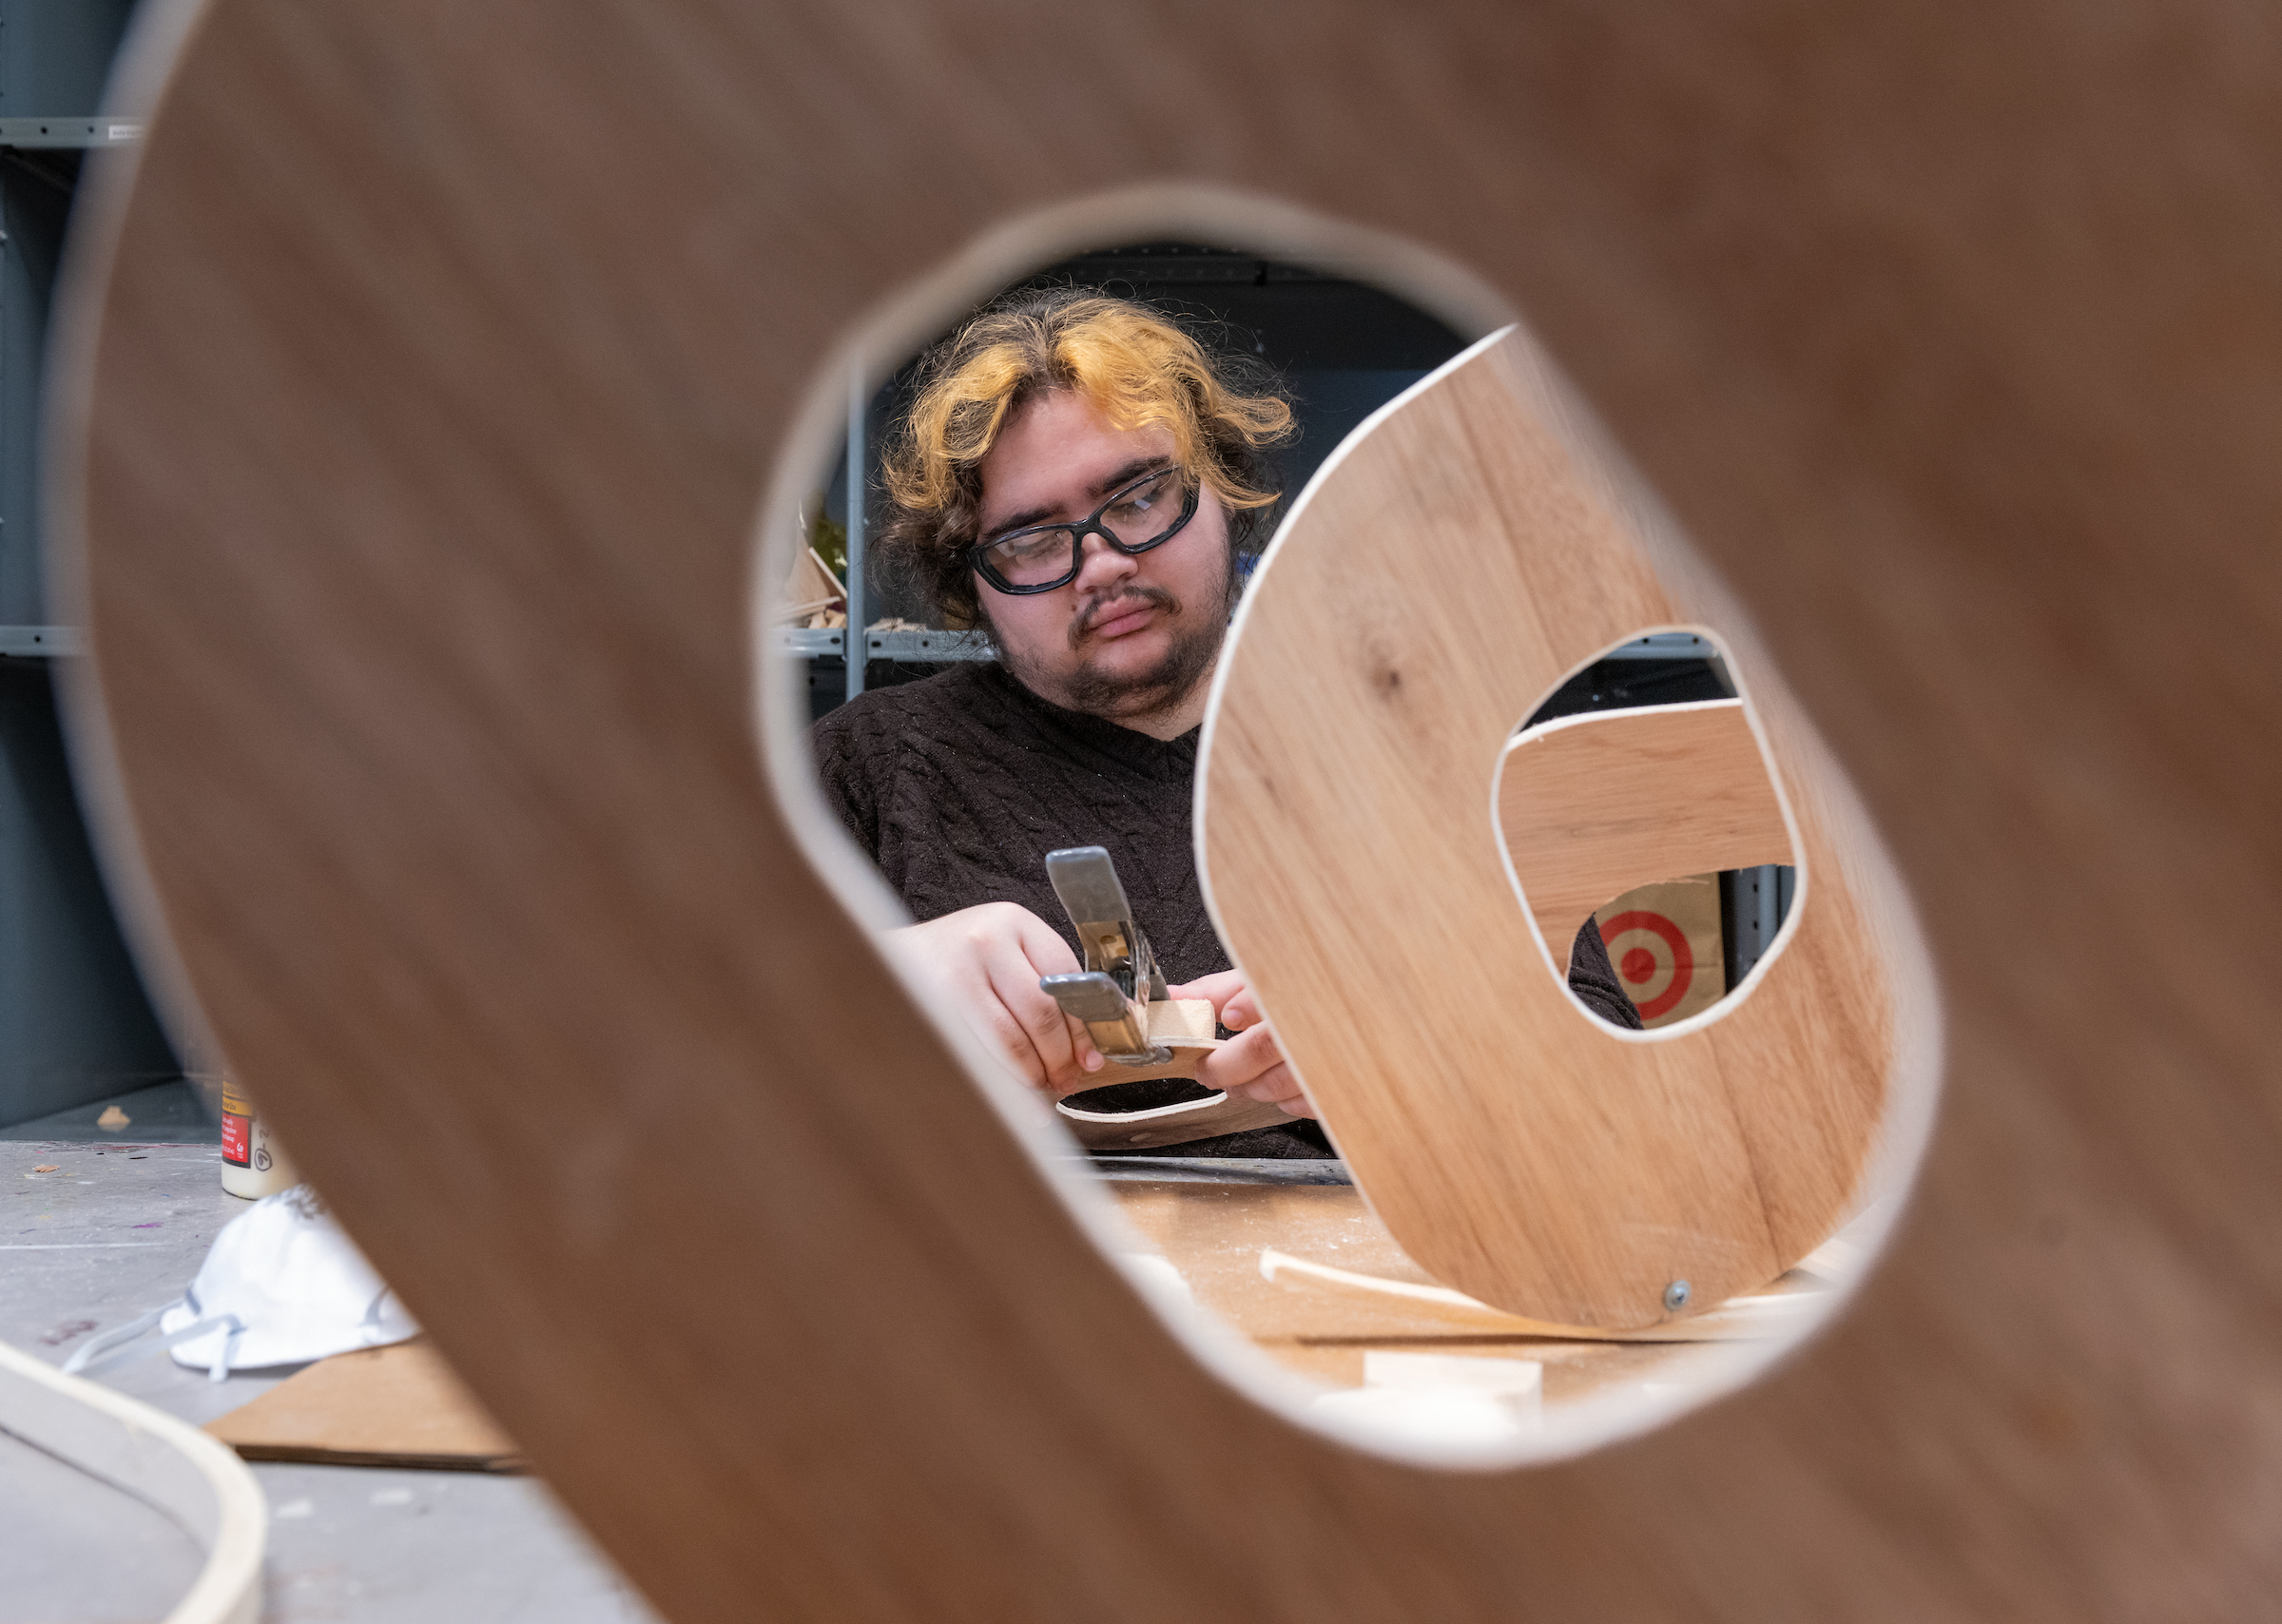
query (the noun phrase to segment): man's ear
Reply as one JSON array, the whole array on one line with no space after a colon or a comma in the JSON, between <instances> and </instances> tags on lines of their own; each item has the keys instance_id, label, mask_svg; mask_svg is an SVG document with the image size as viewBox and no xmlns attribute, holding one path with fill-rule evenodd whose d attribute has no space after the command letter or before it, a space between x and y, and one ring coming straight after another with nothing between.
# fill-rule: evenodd
<instances>
[{"instance_id":1,"label":"man's ear","mask_svg":"<svg viewBox=\"0 0 2282 1624\"><path fill-rule=\"evenodd\" d=\"M1224 590L1224 618L1232 618L1249 573L1245 561L1248 556L1257 559L1257 551L1247 546L1252 534L1249 527L1245 527L1240 536L1238 525L1231 521L1228 527L1227 567Z\"/></svg>"}]
</instances>

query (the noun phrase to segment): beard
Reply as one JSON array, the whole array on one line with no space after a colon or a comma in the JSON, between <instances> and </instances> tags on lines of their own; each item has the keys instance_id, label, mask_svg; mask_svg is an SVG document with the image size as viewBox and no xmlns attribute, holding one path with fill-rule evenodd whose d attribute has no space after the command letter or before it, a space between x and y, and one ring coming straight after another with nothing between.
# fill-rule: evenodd
<instances>
[{"instance_id":1,"label":"beard","mask_svg":"<svg viewBox=\"0 0 2282 1624\"><path fill-rule=\"evenodd\" d=\"M1231 551L1219 590L1211 603L1187 607L1171 592L1158 586L1128 583L1115 592L1087 601L1071 622L1066 642L1081 657L1074 671L1054 683L1037 666L995 636L1001 664L1027 688L1080 713L1120 723L1170 709L1186 699L1212 665L1225 639L1236 587L1235 559ZM1107 615L1134 602L1154 605L1171 624L1171 635L1162 656L1145 670L1125 672L1105 671L1083 657L1093 626Z\"/></svg>"}]
</instances>

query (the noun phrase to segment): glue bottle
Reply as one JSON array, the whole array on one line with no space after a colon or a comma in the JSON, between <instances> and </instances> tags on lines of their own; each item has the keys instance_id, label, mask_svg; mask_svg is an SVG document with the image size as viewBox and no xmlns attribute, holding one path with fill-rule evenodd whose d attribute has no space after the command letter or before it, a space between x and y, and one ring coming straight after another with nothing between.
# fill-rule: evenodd
<instances>
[{"instance_id":1,"label":"glue bottle","mask_svg":"<svg viewBox=\"0 0 2282 1624\"><path fill-rule=\"evenodd\" d=\"M301 1181L236 1080L225 1075L222 1083L222 1184L226 1192L248 1200L266 1196Z\"/></svg>"}]
</instances>

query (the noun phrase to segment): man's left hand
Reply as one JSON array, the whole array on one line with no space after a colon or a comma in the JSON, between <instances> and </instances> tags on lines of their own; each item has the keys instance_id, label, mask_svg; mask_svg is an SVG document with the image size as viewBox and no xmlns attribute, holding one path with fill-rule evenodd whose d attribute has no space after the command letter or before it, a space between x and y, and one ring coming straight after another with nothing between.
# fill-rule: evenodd
<instances>
[{"instance_id":1,"label":"man's left hand","mask_svg":"<svg viewBox=\"0 0 2282 1624\"><path fill-rule=\"evenodd\" d=\"M1219 1025L1238 1034L1208 1056L1199 1066L1195 1080L1209 1088L1279 1106L1289 1115L1314 1117L1317 1113L1281 1051L1240 971L1228 971L1169 989L1170 997L1210 1000Z\"/></svg>"}]
</instances>

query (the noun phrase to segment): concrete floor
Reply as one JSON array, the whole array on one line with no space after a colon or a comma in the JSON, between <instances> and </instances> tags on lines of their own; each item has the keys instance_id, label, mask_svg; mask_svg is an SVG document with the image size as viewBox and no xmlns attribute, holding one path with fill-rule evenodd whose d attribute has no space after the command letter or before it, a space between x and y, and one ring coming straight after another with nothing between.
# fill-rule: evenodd
<instances>
[{"instance_id":1,"label":"concrete floor","mask_svg":"<svg viewBox=\"0 0 2282 1624\"><path fill-rule=\"evenodd\" d=\"M279 1624L646 1624L655 1616L534 1479L479 1474L255 1463L271 1507L264 1620ZM87 1338L178 1298L222 1226L250 1207L220 1189L218 1133L186 1085L176 1082L0 1131L0 1339L59 1365ZM193 1580L203 1556L180 1529L149 1508L0 1432L0 1624L93 1624L161 1617ZM130 1355L95 1365L91 1379L202 1425L249 1401L300 1367L235 1373L222 1384L174 1363L151 1338ZM1094 1164L1110 1181L1346 1184L1342 1162L1200 1163L1168 1158L1121 1158ZM108 1132L95 1122L114 1103L130 1121Z\"/></svg>"},{"instance_id":2,"label":"concrete floor","mask_svg":"<svg viewBox=\"0 0 2282 1624\"><path fill-rule=\"evenodd\" d=\"M271 1509L264 1620L284 1624L644 1624L654 1616L534 1479L474 1474L256 1463ZM170 1138L205 1137L199 1123L163 1124L180 1102L148 1091L126 1104L133 1124L114 1137L85 1123L33 1125L70 1138L0 1137L0 1339L58 1365L88 1336L173 1300L194 1275L220 1227L249 1206L222 1192L214 1145L126 1143L145 1124L165 1125ZM81 1624L160 1617L195 1576L202 1556L177 1529L145 1507L0 1434L0 1624ZM206 1422L263 1392L292 1369L234 1374L219 1385L153 1350L90 1372L110 1386L194 1422Z\"/></svg>"}]
</instances>

